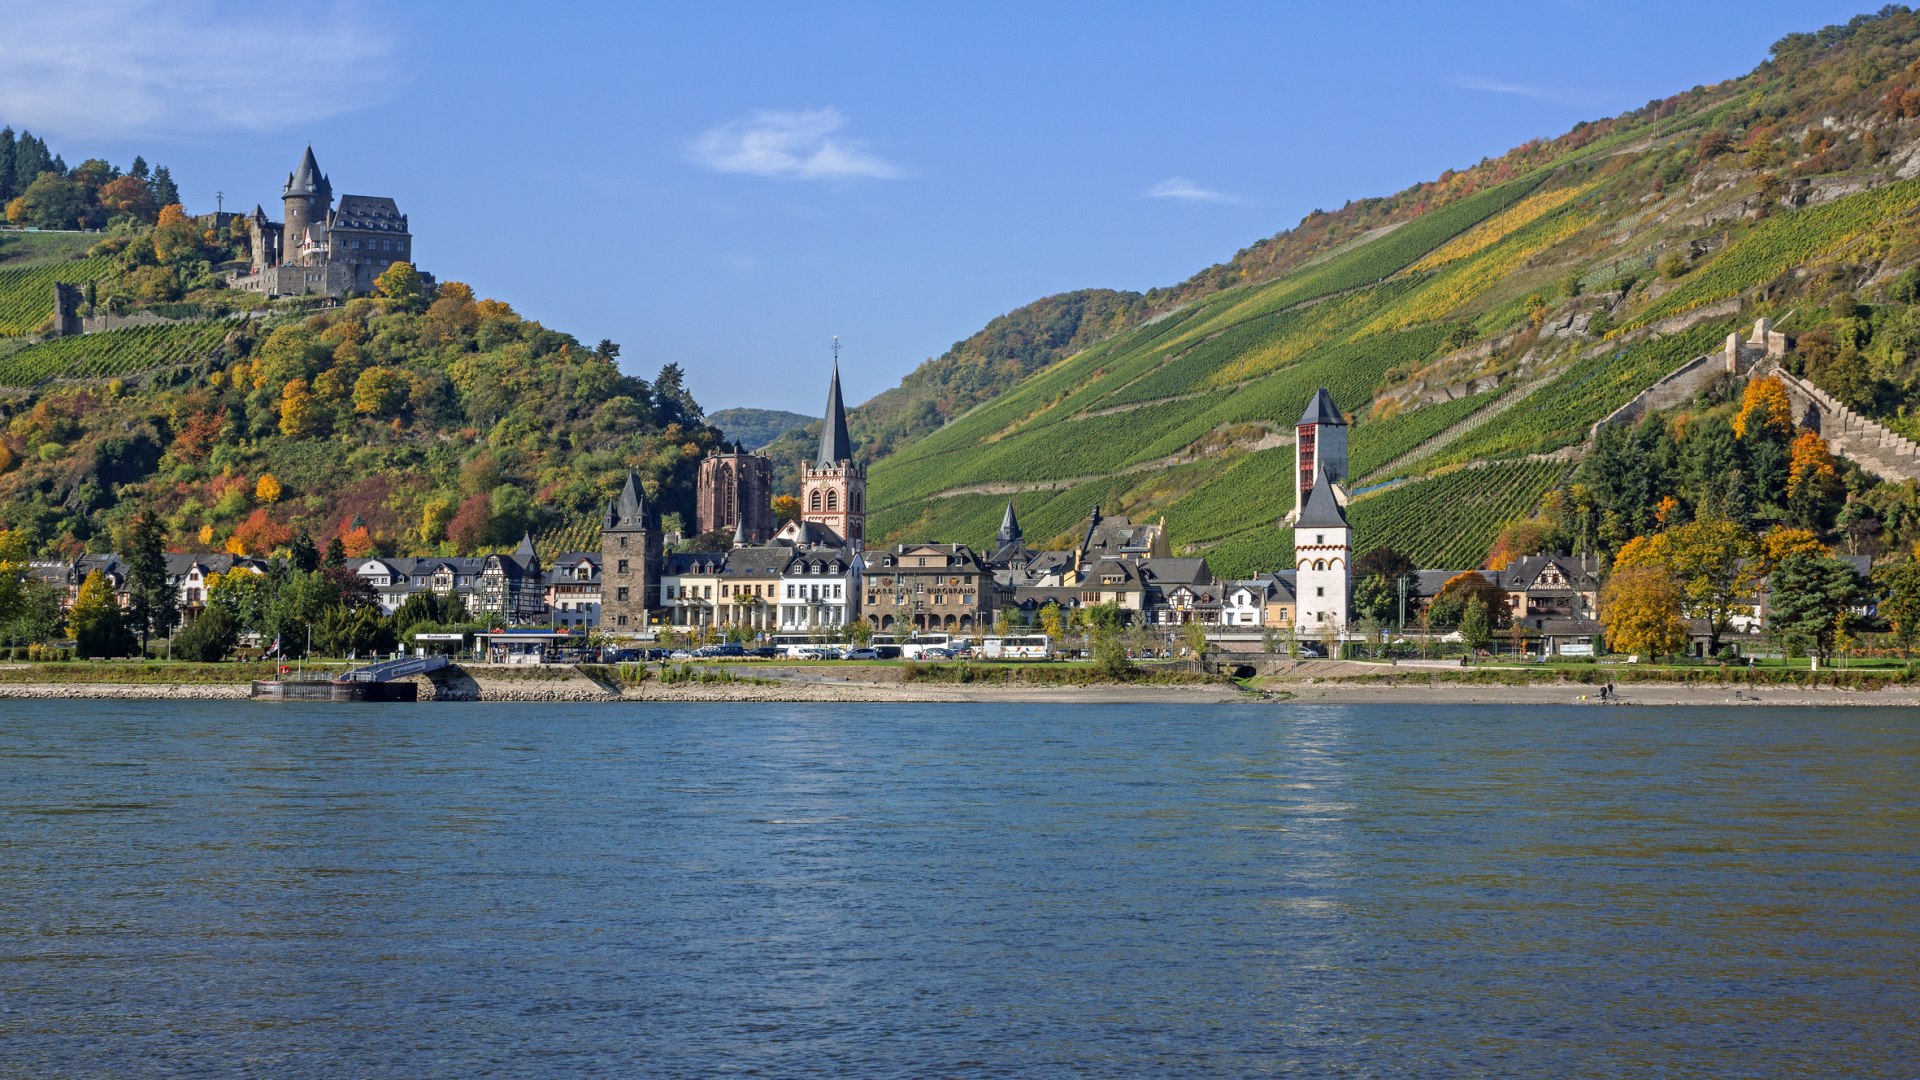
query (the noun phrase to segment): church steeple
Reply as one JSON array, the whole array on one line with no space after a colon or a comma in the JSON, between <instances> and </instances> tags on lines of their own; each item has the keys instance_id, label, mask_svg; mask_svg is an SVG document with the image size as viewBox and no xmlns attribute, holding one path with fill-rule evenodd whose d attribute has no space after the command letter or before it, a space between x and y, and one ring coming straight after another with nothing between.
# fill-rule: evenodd
<instances>
[{"instance_id":1,"label":"church steeple","mask_svg":"<svg viewBox=\"0 0 1920 1080\"><path fill-rule=\"evenodd\" d=\"M1013 502L1008 500L1001 525L996 537L997 541L1003 545L1019 543L1023 540L1023 534L1016 517Z\"/></svg>"},{"instance_id":2,"label":"church steeple","mask_svg":"<svg viewBox=\"0 0 1920 1080\"><path fill-rule=\"evenodd\" d=\"M857 546L864 543L865 503L865 467L854 459L847 426L838 370L839 343L836 336L833 345L834 359L827 406L816 461L802 464L802 520L825 526L844 541Z\"/></svg>"},{"instance_id":3,"label":"church steeple","mask_svg":"<svg viewBox=\"0 0 1920 1080\"><path fill-rule=\"evenodd\" d=\"M816 463L819 467L827 467L852 459L851 444L844 409L837 360L838 342L836 337L834 347L835 355L826 410Z\"/></svg>"}]
</instances>

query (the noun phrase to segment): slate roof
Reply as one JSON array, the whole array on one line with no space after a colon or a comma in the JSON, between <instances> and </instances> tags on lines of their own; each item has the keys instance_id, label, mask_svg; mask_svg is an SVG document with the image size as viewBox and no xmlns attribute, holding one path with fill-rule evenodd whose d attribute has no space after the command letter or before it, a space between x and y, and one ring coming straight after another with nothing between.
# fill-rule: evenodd
<instances>
[{"instance_id":1,"label":"slate roof","mask_svg":"<svg viewBox=\"0 0 1920 1080\"><path fill-rule=\"evenodd\" d=\"M1334 494L1330 483L1317 482L1310 488L1305 505L1303 506L1295 523L1296 527L1313 528L1348 528L1348 521Z\"/></svg>"},{"instance_id":2,"label":"slate roof","mask_svg":"<svg viewBox=\"0 0 1920 1080\"><path fill-rule=\"evenodd\" d=\"M833 369L816 464L823 467L829 467L839 462L852 460L851 442L847 427L836 358Z\"/></svg>"},{"instance_id":3,"label":"slate roof","mask_svg":"<svg viewBox=\"0 0 1920 1080\"><path fill-rule=\"evenodd\" d=\"M603 521L603 529L610 531L630 531L644 528L648 522L648 509L636 475L630 468L623 489L617 498L609 502Z\"/></svg>"},{"instance_id":4,"label":"slate roof","mask_svg":"<svg viewBox=\"0 0 1920 1080\"><path fill-rule=\"evenodd\" d=\"M398 211L397 203L392 198L360 195L343 195L329 220L331 228L404 234L408 231L406 217Z\"/></svg>"},{"instance_id":5,"label":"slate roof","mask_svg":"<svg viewBox=\"0 0 1920 1080\"><path fill-rule=\"evenodd\" d=\"M319 169L312 148L309 143L296 170L290 174L282 195L319 196L330 201L332 195L330 181Z\"/></svg>"},{"instance_id":6,"label":"slate roof","mask_svg":"<svg viewBox=\"0 0 1920 1080\"><path fill-rule=\"evenodd\" d=\"M1333 401L1328 391L1323 387L1318 389L1298 421L1298 425L1316 425L1320 424L1345 426L1347 421Z\"/></svg>"},{"instance_id":7,"label":"slate roof","mask_svg":"<svg viewBox=\"0 0 1920 1080\"><path fill-rule=\"evenodd\" d=\"M1144 577L1156 584L1163 585L1188 584L1205 586L1214 584L1214 579L1206 559L1199 557L1173 557L1169 558L1153 558L1142 560L1140 564Z\"/></svg>"}]
</instances>

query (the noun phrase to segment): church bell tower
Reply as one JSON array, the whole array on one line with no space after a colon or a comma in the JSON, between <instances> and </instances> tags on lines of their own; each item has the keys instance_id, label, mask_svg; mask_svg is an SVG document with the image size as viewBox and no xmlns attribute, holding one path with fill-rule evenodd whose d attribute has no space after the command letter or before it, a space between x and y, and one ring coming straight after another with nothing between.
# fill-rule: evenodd
<instances>
[{"instance_id":1,"label":"church bell tower","mask_svg":"<svg viewBox=\"0 0 1920 1080\"><path fill-rule=\"evenodd\" d=\"M828 400L818 452L813 463L802 463L802 520L826 526L850 545L864 545L865 497L865 468L854 459L844 411L838 368L838 337L833 344L834 360Z\"/></svg>"}]
</instances>

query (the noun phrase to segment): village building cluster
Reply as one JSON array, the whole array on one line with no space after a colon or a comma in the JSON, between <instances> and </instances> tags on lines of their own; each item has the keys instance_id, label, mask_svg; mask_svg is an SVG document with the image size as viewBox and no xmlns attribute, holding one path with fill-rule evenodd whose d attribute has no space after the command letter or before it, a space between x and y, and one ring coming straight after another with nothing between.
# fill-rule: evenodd
<instances>
[{"instance_id":1,"label":"village building cluster","mask_svg":"<svg viewBox=\"0 0 1920 1080\"><path fill-rule=\"evenodd\" d=\"M1198 623L1216 637L1259 636L1277 628L1306 640L1353 637L1353 544L1348 512L1347 420L1326 390L1317 392L1295 426L1295 507L1280 525L1293 531L1294 564L1245 579L1220 578L1203 557L1175 555L1165 522L1139 522L1092 507L1075 541L1060 551L1030 547L1011 499L989 545L945 541L866 546L866 471L852 452L836 357L818 450L800 471L800 516L781 525L773 519L772 462L735 444L709 453L699 469L693 528L700 534L733 533L724 551L672 550L657 514L633 473L603 513L599 551L566 552L544 565L529 537L513 551L468 557L367 557L349 564L389 614L420 592L431 592L471 619L499 626L600 631L616 639L648 639L665 631L844 637L856 622L875 634L983 635L1003 617L1017 625L1037 626L1050 605L1064 615L1098 605L1112 606L1124 623L1164 634ZM1600 568L1595 559L1542 555L1479 573L1507 599L1510 617L1549 650L1591 642L1600 631L1597 616ZM206 604L207 580L216 574L268 571L266 561L223 554L168 554L183 620L191 620ZM37 564L32 571L74 596L88 574L96 570L123 595L129 574L118 555L88 555L68 563ZM1407 601L1412 615L1461 572L1435 569L1412 575Z\"/></svg>"}]
</instances>

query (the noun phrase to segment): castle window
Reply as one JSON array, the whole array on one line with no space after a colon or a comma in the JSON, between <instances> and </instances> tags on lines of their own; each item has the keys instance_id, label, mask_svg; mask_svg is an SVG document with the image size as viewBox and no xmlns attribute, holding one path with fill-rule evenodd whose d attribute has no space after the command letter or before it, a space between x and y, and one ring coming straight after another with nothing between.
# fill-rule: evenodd
<instances>
[{"instance_id":1,"label":"castle window","mask_svg":"<svg viewBox=\"0 0 1920 1080\"><path fill-rule=\"evenodd\" d=\"M1314 564L1314 569L1317 571L1323 571L1327 569L1327 563L1323 560L1316 560Z\"/></svg>"},{"instance_id":2,"label":"castle window","mask_svg":"<svg viewBox=\"0 0 1920 1080\"><path fill-rule=\"evenodd\" d=\"M625 602L629 601L630 593L628 587L618 587L616 591L616 600L620 602Z\"/></svg>"},{"instance_id":3,"label":"castle window","mask_svg":"<svg viewBox=\"0 0 1920 1080\"><path fill-rule=\"evenodd\" d=\"M616 564L618 573L624 574L629 572L629 561L625 559L619 559Z\"/></svg>"}]
</instances>

